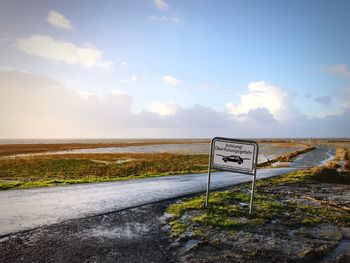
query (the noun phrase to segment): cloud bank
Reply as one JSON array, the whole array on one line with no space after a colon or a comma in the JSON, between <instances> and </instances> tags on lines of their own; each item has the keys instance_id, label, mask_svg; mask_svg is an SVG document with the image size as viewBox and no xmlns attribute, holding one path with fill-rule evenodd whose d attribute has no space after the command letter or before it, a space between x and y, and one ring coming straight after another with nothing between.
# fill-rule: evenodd
<instances>
[{"instance_id":1,"label":"cloud bank","mask_svg":"<svg viewBox=\"0 0 350 263\"><path fill-rule=\"evenodd\" d=\"M344 99L344 107L341 113L320 118L309 118L295 109L292 97L287 97L288 92L264 82L256 82L249 85L247 93L242 95L240 103L236 105L231 103L228 111L222 112L216 111L209 107L198 105L188 108L173 103L158 102L151 105L148 109L136 114L132 112L133 99L129 95L118 92L112 92L104 97L90 95L85 97L53 80L43 77L16 71L1 71L0 76L0 138L97 138L106 137L110 138L127 137L210 137L217 136L240 137L342 137L349 136L350 126L350 106L350 98ZM257 102L257 97L268 99L262 102ZM283 103L276 103L275 98L282 99Z\"/></svg>"}]
</instances>

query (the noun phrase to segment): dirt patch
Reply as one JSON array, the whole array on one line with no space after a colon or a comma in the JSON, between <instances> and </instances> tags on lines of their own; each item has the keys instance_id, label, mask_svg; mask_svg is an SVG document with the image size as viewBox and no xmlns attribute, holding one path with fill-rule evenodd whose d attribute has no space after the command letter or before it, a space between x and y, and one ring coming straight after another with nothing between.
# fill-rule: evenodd
<instances>
[{"instance_id":1,"label":"dirt patch","mask_svg":"<svg viewBox=\"0 0 350 263\"><path fill-rule=\"evenodd\" d=\"M169 237L169 229L164 225L162 217L166 208L170 204L165 202L113 213L81 219L73 220L59 224L43 227L38 229L1 238L0 241L0 262L122 262L176 262Z\"/></svg>"}]
</instances>

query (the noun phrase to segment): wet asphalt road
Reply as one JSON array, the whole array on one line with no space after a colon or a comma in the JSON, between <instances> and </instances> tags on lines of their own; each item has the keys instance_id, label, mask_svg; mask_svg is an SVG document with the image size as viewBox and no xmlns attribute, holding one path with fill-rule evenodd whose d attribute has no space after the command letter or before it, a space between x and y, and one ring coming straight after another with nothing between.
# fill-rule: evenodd
<instances>
[{"instance_id":1,"label":"wet asphalt road","mask_svg":"<svg viewBox=\"0 0 350 263\"><path fill-rule=\"evenodd\" d=\"M163 200L167 200L205 191L206 187L207 173L202 174L196 174L172 176L115 182L77 185L32 189L12 190L0 192L0 236L57 223L71 219L82 218L93 215L104 214L110 212L144 205ZM290 168L262 169L258 170L257 178L260 179L284 174L294 170L300 169L299 166L314 166L318 165L331 156L335 152L327 148L319 148L314 151L308 153L298 158L294 167ZM212 173L211 189L218 189L245 182L251 181L251 176L226 172ZM298 161L300 164L296 165Z\"/></svg>"},{"instance_id":2,"label":"wet asphalt road","mask_svg":"<svg viewBox=\"0 0 350 263\"><path fill-rule=\"evenodd\" d=\"M89 184L29 189L14 190L4 191L0 192L0 211L2 211L0 218L0 236L6 234L55 223L69 219L76 218L81 218L92 215L105 213L138 206L197 193L206 191L207 173L199 174L181 175L103 183ZM225 172L212 173L211 186L213 190L230 186L236 184L251 181L252 177L247 175ZM290 168L280 168L276 169L259 169L257 175L258 179L274 176L289 172L296 169Z\"/></svg>"}]
</instances>

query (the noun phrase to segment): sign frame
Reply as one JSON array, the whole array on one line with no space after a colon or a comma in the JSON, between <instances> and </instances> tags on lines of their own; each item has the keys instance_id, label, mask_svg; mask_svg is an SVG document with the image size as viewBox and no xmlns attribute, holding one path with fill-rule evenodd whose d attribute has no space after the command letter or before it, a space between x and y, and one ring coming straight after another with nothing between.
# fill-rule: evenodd
<instances>
[{"instance_id":1,"label":"sign frame","mask_svg":"<svg viewBox=\"0 0 350 263\"><path fill-rule=\"evenodd\" d=\"M251 196L250 200L249 213L251 215L253 211L253 204L255 188L256 176L257 164L258 160L259 146L257 142L249 140L236 139L224 137L214 137L211 141L210 147L209 158L208 172L207 189L206 200L205 207L207 208L209 204L210 186L211 173L212 169L217 169L232 172L250 175L253 175L252 184ZM216 141L231 143L233 144L252 145L254 146L254 150L252 162L252 167L251 171L247 171L244 169L238 169L217 165L212 162L214 162L213 157L215 152L214 145Z\"/></svg>"}]
</instances>

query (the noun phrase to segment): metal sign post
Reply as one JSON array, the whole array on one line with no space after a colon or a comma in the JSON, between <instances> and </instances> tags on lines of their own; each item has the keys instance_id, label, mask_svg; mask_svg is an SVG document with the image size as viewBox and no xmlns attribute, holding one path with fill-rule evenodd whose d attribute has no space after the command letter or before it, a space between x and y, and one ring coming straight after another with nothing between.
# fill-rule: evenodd
<instances>
[{"instance_id":1,"label":"metal sign post","mask_svg":"<svg viewBox=\"0 0 350 263\"><path fill-rule=\"evenodd\" d=\"M255 185L256 177L256 173L255 171L253 178L252 185L251 196L249 210L249 215L251 215L253 211L253 201L254 197Z\"/></svg>"},{"instance_id":2,"label":"metal sign post","mask_svg":"<svg viewBox=\"0 0 350 263\"><path fill-rule=\"evenodd\" d=\"M206 201L205 206L207 209L209 201L210 187L211 171L212 155L213 140L211 141L210 152L209 158L208 171L207 188Z\"/></svg>"},{"instance_id":3,"label":"metal sign post","mask_svg":"<svg viewBox=\"0 0 350 263\"><path fill-rule=\"evenodd\" d=\"M235 139L219 137L214 137L211 142L208 171L207 191L205 207L208 207L209 203L211 173L212 168L216 169L252 175L253 176L252 185L251 197L249 210L249 214L252 214L256 176L256 169L257 165L258 155L259 148L257 143L253 141Z\"/></svg>"}]
</instances>

